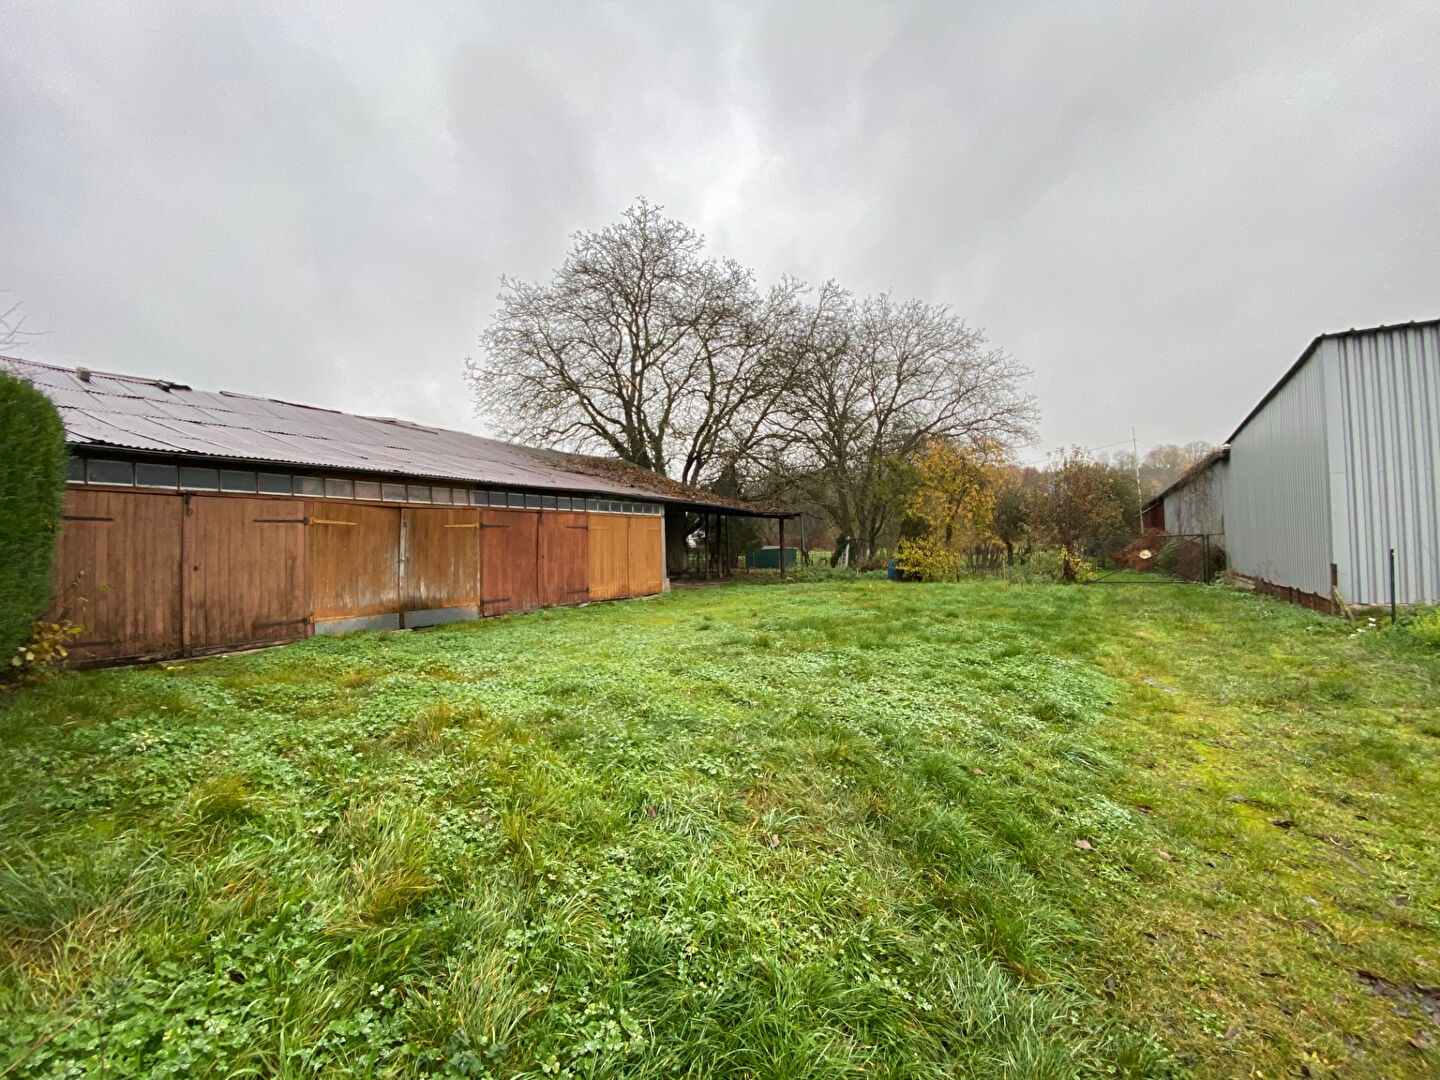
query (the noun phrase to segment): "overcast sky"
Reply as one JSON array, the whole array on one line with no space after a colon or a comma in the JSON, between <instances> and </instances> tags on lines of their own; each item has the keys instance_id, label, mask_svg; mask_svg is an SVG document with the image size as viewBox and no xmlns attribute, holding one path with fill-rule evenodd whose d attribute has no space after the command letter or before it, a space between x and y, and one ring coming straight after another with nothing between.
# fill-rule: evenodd
<instances>
[{"instance_id":1,"label":"overcast sky","mask_svg":"<svg viewBox=\"0 0 1440 1080\"><path fill-rule=\"evenodd\" d=\"M1440 316L1440 3L1137 3L637 4L79 4L9 0L0 35L0 288L24 300L30 326L48 331L14 353L476 430L461 367L493 309L500 274L548 277L576 230L603 227L641 194L706 233L714 250L753 266L764 282L786 274L949 304L1030 367L1043 416L1039 448L1119 442L1221 441L1317 332Z\"/></svg>"}]
</instances>

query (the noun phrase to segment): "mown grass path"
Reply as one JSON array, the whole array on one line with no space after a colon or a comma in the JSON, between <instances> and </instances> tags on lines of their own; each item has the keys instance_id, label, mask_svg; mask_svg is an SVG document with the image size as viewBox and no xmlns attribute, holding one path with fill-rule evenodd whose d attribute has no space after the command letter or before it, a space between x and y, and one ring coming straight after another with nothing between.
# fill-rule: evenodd
<instances>
[{"instance_id":1,"label":"mown grass path","mask_svg":"<svg viewBox=\"0 0 1440 1080\"><path fill-rule=\"evenodd\" d=\"M1192 587L901 586L862 582L702 591L413 633L321 639L258 654L165 667L64 675L0 704L0 1075L9 1076L1156 1076L1422 1076L1440 1063L1440 1024L1423 989L1440 981L1439 658L1396 633L1367 632L1264 599Z\"/></svg>"}]
</instances>

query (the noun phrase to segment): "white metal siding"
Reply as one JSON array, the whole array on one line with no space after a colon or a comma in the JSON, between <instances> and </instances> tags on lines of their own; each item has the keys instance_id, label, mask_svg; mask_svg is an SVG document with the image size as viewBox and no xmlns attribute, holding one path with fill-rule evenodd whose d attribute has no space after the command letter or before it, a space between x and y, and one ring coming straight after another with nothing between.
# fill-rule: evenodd
<instances>
[{"instance_id":1,"label":"white metal siding","mask_svg":"<svg viewBox=\"0 0 1440 1080\"><path fill-rule=\"evenodd\" d=\"M1440 602L1440 475L1440 327L1433 324L1338 337L1324 343L1335 373L1331 405L1332 472L1336 473L1334 524L1342 591L1351 603L1389 603L1388 549L1396 549L1397 601L1403 603Z\"/></svg>"},{"instance_id":2,"label":"white metal siding","mask_svg":"<svg viewBox=\"0 0 1440 1080\"><path fill-rule=\"evenodd\" d=\"M1225 530L1225 492L1228 463L1221 457L1211 463L1208 467L1165 496L1164 503L1165 528L1168 532L1178 534L1223 534Z\"/></svg>"},{"instance_id":3,"label":"white metal siding","mask_svg":"<svg viewBox=\"0 0 1440 1080\"><path fill-rule=\"evenodd\" d=\"M1325 366L1317 351L1232 439L1225 485L1224 523L1227 553L1231 563L1239 572L1326 597L1330 596L1331 530L1325 414Z\"/></svg>"}]
</instances>

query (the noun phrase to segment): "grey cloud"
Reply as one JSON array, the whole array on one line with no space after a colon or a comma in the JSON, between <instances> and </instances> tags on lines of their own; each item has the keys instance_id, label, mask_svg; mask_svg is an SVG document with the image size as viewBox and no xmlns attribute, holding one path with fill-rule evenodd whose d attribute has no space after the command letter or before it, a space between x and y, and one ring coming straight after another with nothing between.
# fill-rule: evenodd
<instances>
[{"instance_id":1,"label":"grey cloud","mask_svg":"<svg viewBox=\"0 0 1440 1080\"><path fill-rule=\"evenodd\" d=\"M639 4L99 6L38 2L10 5L0 51L0 287L24 296L33 321L53 331L25 350L29 355L473 428L459 366L492 308L500 274L543 277L563 256L571 231L602 226L643 193L770 278L786 273L948 302L1035 370L1046 442L1113 443L1135 425L1146 442L1222 437L1315 332L1440 314L1440 202L1432 193L1440 149L1440 71L1432 61L1440 14L1432 3L1294 6L1287 4Z\"/></svg>"}]
</instances>

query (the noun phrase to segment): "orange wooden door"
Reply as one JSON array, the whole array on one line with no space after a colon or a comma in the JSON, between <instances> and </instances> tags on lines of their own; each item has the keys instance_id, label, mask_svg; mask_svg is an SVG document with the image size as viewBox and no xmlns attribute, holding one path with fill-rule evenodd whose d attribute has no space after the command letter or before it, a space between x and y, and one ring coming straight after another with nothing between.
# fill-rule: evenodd
<instances>
[{"instance_id":1,"label":"orange wooden door","mask_svg":"<svg viewBox=\"0 0 1440 1080\"><path fill-rule=\"evenodd\" d=\"M295 640L309 634L310 594L307 578L305 504L292 499L284 500L192 495L185 498L183 546L184 598L184 635L187 652L205 652L231 647Z\"/></svg>"},{"instance_id":2,"label":"orange wooden door","mask_svg":"<svg viewBox=\"0 0 1440 1080\"><path fill-rule=\"evenodd\" d=\"M481 608L484 615L534 608L540 604L537 570L539 521L541 514L536 511L486 509L480 511Z\"/></svg>"},{"instance_id":3,"label":"orange wooden door","mask_svg":"<svg viewBox=\"0 0 1440 1080\"><path fill-rule=\"evenodd\" d=\"M539 585L539 603L544 606L580 603L588 599L589 568L588 563L589 534L586 513L546 512L540 516L538 577Z\"/></svg>"},{"instance_id":4,"label":"orange wooden door","mask_svg":"<svg viewBox=\"0 0 1440 1080\"><path fill-rule=\"evenodd\" d=\"M310 504L309 516L311 577L315 621L328 629L399 628L401 509L342 502L317 501Z\"/></svg>"},{"instance_id":5,"label":"orange wooden door","mask_svg":"<svg viewBox=\"0 0 1440 1080\"><path fill-rule=\"evenodd\" d=\"M182 652L181 563L182 496L71 488L66 491L63 521L54 561L55 597L51 617L68 617L85 629L71 651L76 660L89 660L173 656Z\"/></svg>"},{"instance_id":6,"label":"orange wooden door","mask_svg":"<svg viewBox=\"0 0 1440 1080\"><path fill-rule=\"evenodd\" d=\"M400 541L402 573L401 606L406 627L427 625L479 616L479 511L474 509L410 508L403 509Z\"/></svg>"},{"instance_id":7,"label":"orange wooden door","mask_svg":"<svg viewBox=\"0 0 1440 1080\"><path fill-rule=\"evenodd\" d=\"M614 599L630 595L628 576L628 520L626 516L591 512L589 519L589 537L588 558L590 598L595 600Z\"/></svg>"},{"instance_id":8,"label":"orange wooden door","mask_svg":"<svg viewBox=\"0 0 1440 1080\"><path fill-rule=\"evenodd\" d=\"M664 558L663 519L658 516L633 516L628 519L627 554L627 571L628 595L636 596L656 594L663 590L664 578Z\"/></svg>"}]
</instances>

